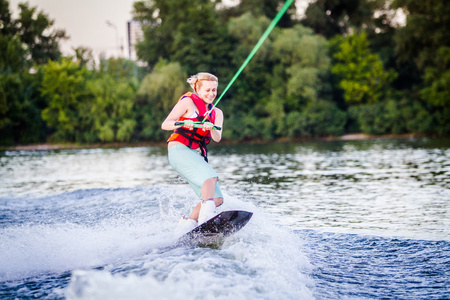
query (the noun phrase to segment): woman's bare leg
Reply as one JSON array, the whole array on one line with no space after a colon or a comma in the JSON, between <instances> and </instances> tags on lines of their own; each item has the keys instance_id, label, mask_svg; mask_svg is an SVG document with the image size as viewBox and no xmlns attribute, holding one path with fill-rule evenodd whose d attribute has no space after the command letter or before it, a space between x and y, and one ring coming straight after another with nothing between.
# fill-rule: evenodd
<instances>
[{"instance_id":1,"label":"woman's bare leg","mask_svg":"<svg viewBox=\"0 0 450 300\"><path fill-rule=\"evenodd\" d=\"M215 188L216 183L218 178L214 177L206 180L205 181L202 187L201 194L202 200L205 201L209 199L214 199L215 204L216 207L222 204L223 202L223 198L219 197L218 198L214 198ZM199 213L201 208L201 202L195 206L190 216L191 219L198 220Z\"/></svg>"}]
</instances>

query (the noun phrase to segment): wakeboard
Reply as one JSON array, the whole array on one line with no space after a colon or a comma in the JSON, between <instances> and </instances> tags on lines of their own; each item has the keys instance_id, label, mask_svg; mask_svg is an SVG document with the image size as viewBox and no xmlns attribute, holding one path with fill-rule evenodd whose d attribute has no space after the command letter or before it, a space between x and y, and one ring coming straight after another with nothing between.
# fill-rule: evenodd
<instances>
[{"instance_id":1,"label":"wakeboard","mask_svg":"<svg viewBox=\"0 0 450 300\"><path fill-rule=\"evenodd\" d=\"M221 246L225 238L226 237L231 235L238 231L246 225L252 216L252 212L236 210L229 211L224 211L202 224L182 236L178 241L183 244L197 245L203 247L208 247L217 248Z\"/></svg>"}]
</instances>

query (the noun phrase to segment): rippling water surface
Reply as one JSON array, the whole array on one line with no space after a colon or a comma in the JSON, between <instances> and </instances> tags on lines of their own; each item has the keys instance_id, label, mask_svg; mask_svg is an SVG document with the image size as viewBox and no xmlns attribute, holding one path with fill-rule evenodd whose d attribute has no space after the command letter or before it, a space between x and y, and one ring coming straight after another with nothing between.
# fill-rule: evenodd
<instances>
[{"instance_id":1,"label":"rippling water surface","mask_svg":"<svg viewBox=\"0 0 450 300\"><path fill-rule=\"evenodd\" d=\"M180 215L188 213L197 201L187 185L168 165L165 148L157 147L46 151L7 151L0 154L0 298L95 299L182 299L355 299L378 298L413 299L448 299L450 266L450 141L445 139L401 139L335 142L281 143L262 145L215 146L210 149L210 162L217 171L226 197L223 209L243 209L253 211L255 216L243 230L229 239L220 249L173 247L176 241L172 233Z\"/></svg>"}]
</instances>

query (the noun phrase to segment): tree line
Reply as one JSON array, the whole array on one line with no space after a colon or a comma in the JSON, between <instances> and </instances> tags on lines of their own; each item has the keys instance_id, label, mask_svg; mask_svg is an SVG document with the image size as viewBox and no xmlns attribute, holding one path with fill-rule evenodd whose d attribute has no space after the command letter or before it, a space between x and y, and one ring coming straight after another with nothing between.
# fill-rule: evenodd
<instances>
[{"instance_id":1,"label":"tree line","mask_svg":"<svg viewBox=\"0 0 450 300\"><path fill-rule=\"evenodd\" d=\"M225 114L224 138L236 141L259 139L268 140L284 138L337 136L347 133L387 134L418 133L447 136L450 132L450 25L450 7L442 0L415 1L411 0L317 0L311 2L300 19L294 3L290 8L219 104ZM49 16L26 3L19 4L19 16L13 19L7 0L0 0L0 144L7 145L48 142L98 143L103 142L164 141L168 134L160 129L160 125L181 94L190 89L185 78L198 72L210 72L219 77L219 93L230 81L285 1L275 0L243 0L231 7L217 0L155 0L134 2L133 18L142 23L144 35L136 48L139 59L147 65L139 68L134 62L122 58L94 59L90 49L78 47L72 56L63 56L58 45L67 37L64 30L55 29ZM403 25L400 16L406 17Z\"/></svg>"}]
</instances>

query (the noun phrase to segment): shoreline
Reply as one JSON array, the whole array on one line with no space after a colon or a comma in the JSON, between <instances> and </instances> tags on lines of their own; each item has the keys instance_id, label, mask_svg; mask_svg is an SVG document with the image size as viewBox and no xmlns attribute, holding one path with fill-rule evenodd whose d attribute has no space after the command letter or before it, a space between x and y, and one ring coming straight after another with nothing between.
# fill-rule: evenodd
<instances>
[{"instance_id":1,"label":"shoreline","mask_svg":"<svg viewBox=\"0 0 450 300\"><path fill-rule=\"evenodd\" d=\"M114 148L137 147L164 146L166 142L127 142L121 143L118 142L112 143L76 144L65 143L59 144L45 143L25 145L19 145L8 147L0 147L0 151L42 151L59 150L82 149L89 149L102 148L109 149ZM353 133L337 137L309 138L282 138L270 141L264 140L255 140L241 141L238 143L253 144L260 144L276 142L300 142L323 141L355 141L360 140L383 139L411 138L420 137L425 137L425 135L417 134L405 134L373 135L369 135L361 133ZM229 140L223 140L220 144L237 144L237 142L233 142Z\"/></svg>"}]
</instances>

